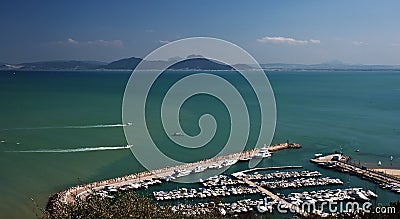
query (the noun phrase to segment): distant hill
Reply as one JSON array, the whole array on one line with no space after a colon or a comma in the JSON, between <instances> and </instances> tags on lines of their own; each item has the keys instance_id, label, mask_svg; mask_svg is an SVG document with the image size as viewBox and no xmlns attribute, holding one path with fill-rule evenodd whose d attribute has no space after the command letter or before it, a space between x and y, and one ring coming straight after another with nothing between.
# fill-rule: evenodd
<instances>
[{"instance_id":1,"label":"distant hill","mask_svg":"<svg viewBox=\"0 0 400 219\"><path fill-rule=\"evenodd\" d=\"M4 64L0 66L0 68L5 69L18 69L39 70L74 70L91 69L95 69L107 63L102 62L94 61L83 61L69 60L67 61L60 60L56 61L48 61L34 62L28 63L14 64Z\"/></svg>"},{"instance_id":2,"label":"distant hill","mask_svg":"<svg viewBox=\"0 0 400 219\"><path fill-rule=\"evenodd\" d=\"M101 68L108 69L134 69L142 60L142 59L134 57L130 57L132 58L119 59L121 60L114 61L106 65L102 66L101 67Z\"/></svg>"},{"instance_id":3,"label":"distant hill","mask_svg":"<svg viewBox=\"0 0 400 219\"><path fill-rule=\"evenodd\" d=\"M20 69L25 70L95 70L99 69L126 70L132 70L143 60L140 58L133 57L117 60L109 63L94 61L88 61L66 60L34 62L16 64L0 63L0 70L16 70ZM249 70L254 69L257 67L244 64L236 64L231 66L196 55L189 55L186 60L173 64L177 60L172 58L167 61L162 60L154 61L142 61L143 69L163 69L167 67L172 70L231 70L234 68L240 70ZM292 70L296 71L309 70L389 70L400 70L400 65L357 65L347 64L337 60L318 64L313 64L309 65L303 64L273 63L267 64L259 64L264 70L277 71Z\"/></svg>"},{"instance_id":4,"label":"distant hill","mask_svg":"<svg viewBox=\"0 0 400 219\"><path fill-rule=\"evenodd\" d=\"M194 58L192 59L184 60L173 65L168 68L168 69L181 70L189 69L198 70L230 70L234 69L231 66L220 63L215 62L205 58Z\"/></svg>"},{"instance_id":5,"label":"distant hill","mask_svg":"<svg viewBox=\"0 0 400 219\"><path fill-rule=\"evenodd\" d=\"M183 70L187 69L198 70L231 70L232 68L231 66L220 63L215 62L205 58L194 58L190 59L184 60L173 65L173 61L144 61L142 64L144 69L162 69L166 67L172 70ZM132 70L143 60L139 58L131 57L133 58L128 58L115 61L108 64L101 68L108 69L121 69Z\"/></svg>"},{"instance_id":6,"label":"distant hill","mask_svg":"<svg viewBox=\"0 0 400 219\"><path fill-rule=\"evenodd\" d=\"M280 63L262 64L260 65L263 69L268 70L400 70L400 66L396 65L358 65L348 64L337 62L326 62L328 63L314 64L309 65L303 64L292 64Z\"/></svg>"}]
</instances>

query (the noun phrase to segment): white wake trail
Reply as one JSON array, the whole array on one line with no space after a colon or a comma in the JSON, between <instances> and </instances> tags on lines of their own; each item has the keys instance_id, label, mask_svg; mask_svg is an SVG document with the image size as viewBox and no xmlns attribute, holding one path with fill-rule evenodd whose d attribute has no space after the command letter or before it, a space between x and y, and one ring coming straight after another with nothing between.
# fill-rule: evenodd
<instances>
[{"instance_id":1,"label":"white wake trail","mask_svg":"<svg viewBox=\"0 0 400 219\"><path fill-rule=\"evenodd\" d=\"M132 124L133 123L129 123L125 124L107 124L93 125L89 125L71 126L51 126L33 127L14 128L1 129L2 131L17 130L35 130L54 129L81 129L100 128L107 128L120 127L131 126Z\"/></svg>"},{"instance_id":2,"label":"white wake trail","mask_svg":"<svg viewBox=\"0 0 400 219\"><path fill-rule=\"evenodd\" d=\"M31 150L11 151L7 151L5 152L22 153L68 153L81 152L96 151L113 150L117 150L128 149L132 147L132 145L127 145L125 146L114 146L90 147L81 148L67 149L47 149Z\"/></svg>"}]
</instances>

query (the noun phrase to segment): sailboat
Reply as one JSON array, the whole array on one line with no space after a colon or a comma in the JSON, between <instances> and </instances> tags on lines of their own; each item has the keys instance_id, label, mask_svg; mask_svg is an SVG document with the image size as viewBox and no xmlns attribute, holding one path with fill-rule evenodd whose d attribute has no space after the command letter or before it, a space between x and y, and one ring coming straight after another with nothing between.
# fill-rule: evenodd
<instances>
[{"instance_id":1,"label":"sailboat","mask_svg":"<svg viewBox=\"0 0 400 219\"><path fill-rule=\"evenodd\" d=\"M382 162L381 164L381 161L378 161L378 166L381 166Z\"/></svg>"}]
</instances>

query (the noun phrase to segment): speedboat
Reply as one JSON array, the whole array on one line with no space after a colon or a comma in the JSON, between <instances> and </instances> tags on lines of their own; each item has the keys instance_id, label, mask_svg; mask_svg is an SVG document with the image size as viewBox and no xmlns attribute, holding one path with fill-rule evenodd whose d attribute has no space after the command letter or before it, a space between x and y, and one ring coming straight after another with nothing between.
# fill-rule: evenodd
<instances>
[{"instance_id":1,"label":"speedboat","mask_svg":"<svg viewBox=\"0 0 400 219\"><path fill-rule=\"evenodd\" d=\"M176 132L171 135L173 136L183 136L185 135L181 132Z\"/></svg>"}]
</instances>

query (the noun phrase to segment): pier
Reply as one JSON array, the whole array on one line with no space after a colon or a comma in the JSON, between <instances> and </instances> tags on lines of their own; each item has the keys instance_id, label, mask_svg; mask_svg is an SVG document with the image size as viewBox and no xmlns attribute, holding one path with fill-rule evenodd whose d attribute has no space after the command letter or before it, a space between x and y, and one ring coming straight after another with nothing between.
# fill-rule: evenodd
<instances>
[{"instance_id":1,"label":"pier","mask_svg":"<svg viewBox=\"0 0 400 219\"><path fill-rule=\"evenodd\" d=\"M253 168L248 170L240 171L233 174L241 174L249 172L264 170L268 170L283 169L294 169L303 168L303 166L277 166L275 167L256 168Z\"/></svg>"},{"instance_id":2,"label":"pier","mask_svg":"<svg viewBox=\"0 0 400 219\"><path fill-rule=\"evenodd\" d=\"M358 166L349 162L350 157L345 155L339 154L331 154L329 155L323 156L316 158L311 159L310 161L319 165L322 167L332 169L344 173L348 173L370 181L380 185L383 189L389 189L394 192L400 194L400 178L385 174L381 172L361 166Z\"/></svg>"},{"instance_id":3,"label":"pier","mask_svg":"<svg viewBox=\"0 0 400 219\"><path fill-rule=\"evenodd\" d=\"M268 151L273 152L280 151L278 150L291 149L300 149L302 146L300 144L285 142L287 143L272 145L268 147Z\"/></svg>"},{"instance_id":4,"label":"pier","mask_svg":"<svg viewBox=\"0 0 400 219\"><path fill-rule=\"evenodd\" d=\"M284 204L297 213L303 216L307 216L308 214L308 213L304 211L297 205L292 204L286 201L285 199L281 198L268 190L260 186L249 180L245 179L243 179L249 186L254 187L255 187L260 191L266 195L270 197L275 201L281 204Z\"/></svg>"}]
</instances>

